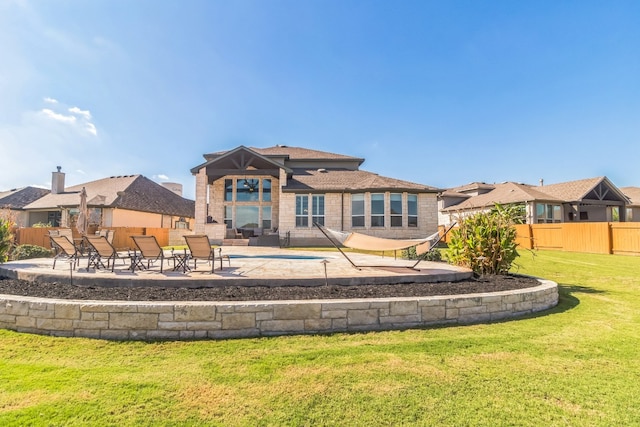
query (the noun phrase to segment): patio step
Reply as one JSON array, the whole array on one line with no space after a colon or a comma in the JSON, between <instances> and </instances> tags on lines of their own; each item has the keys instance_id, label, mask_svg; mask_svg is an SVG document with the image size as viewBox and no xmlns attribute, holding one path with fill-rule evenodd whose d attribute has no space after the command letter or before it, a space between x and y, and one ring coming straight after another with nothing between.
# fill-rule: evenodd
<instances>
[{"instance_id":1,"label":"patio step","mask_svg":"<svg viewBox=\"0 0 640 427\"><path fill-rule=\"evenodd\" d=\"M226 246L249 246L250 239L223 239L223 245Z\"/></svg>"}]
</instances>

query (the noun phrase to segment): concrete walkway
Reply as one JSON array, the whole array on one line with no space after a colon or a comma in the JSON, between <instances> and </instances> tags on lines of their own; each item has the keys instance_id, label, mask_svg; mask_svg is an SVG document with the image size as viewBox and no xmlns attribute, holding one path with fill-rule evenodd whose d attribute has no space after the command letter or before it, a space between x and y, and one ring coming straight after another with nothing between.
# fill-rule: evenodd
<instances>
[{"instance_id":1,"label":"concrete walkway","mask_svg":"<svg viewBox=\"0 0 640 427\"><path fill-rule=\"evenodd\" d=\"M470 270L441 263L423 261L414 269L410 268L416 261L396 259L392 256L385 256L347 253L348 257L361 268L354 268L342 254L336 251L316 251L294 250L266 247L224 246L221 253L230 257L230 265L225 259L222 271L217 259L214 273L211 273L211 265L204 261L198 262L198 269L185 272L173 270L173 262L165 263L162 274L157 263L148 270L129 270L129 260L118 260L114 272L106 269L86 269L88 258L81 259L79 267L73 271L67 261L59 259L53 269L53 259L35 259L8 262L0 265L0 276L34 281L71 283L81 286L121 286L206 287L227 285L268 286L340 284L377 284L450 281L466 279L472 275Z\"/></svg>"}]
</instances>

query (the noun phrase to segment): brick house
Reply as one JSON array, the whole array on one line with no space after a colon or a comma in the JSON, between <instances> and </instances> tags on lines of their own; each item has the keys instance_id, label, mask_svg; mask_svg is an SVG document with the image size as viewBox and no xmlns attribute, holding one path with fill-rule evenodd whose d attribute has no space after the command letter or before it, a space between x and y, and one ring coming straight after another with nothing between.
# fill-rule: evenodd
<instances>
[{"instance_id":1,"label":"brick house","mask_svg":"<svg viewBox=\"0 0 640 427\"><path fill-rule=\"evenodd\" d=\"M313 224L317 222L335 230L356 231L384 238L421 238L437 230L437 189L429 186L386 177L359 169L365 159L310 149L277 145L265 148L249 148L241 145L235 149L203 155L206 161L190 170L196 178L195 233L206 233L214 242L240 235L246 238L262 238L266 236L276 236L280 239L287 238L292 245L327 245L327 240Z\"/></svg>"},{"instance_id":2,"label":"brick house","mask_svg":"<svg viewBox=\"0 0 640 427\"><path fill-rule=\"evenodd\" d=\"M55 227L74 227L79 212L80 192L84 186L87 194L87 203L89 210L89 225L92 229L99 227L136 227L179 228L190 229L193 225L194 201L186 199L179 194L141 175L113 176L69 187L65 187L65 174L59 169L52 173L52 190L43 190L42 196L23 206L24 222L23 226L29 227L37 223L48 223Z\"/></svg>"},{"instance_id":3,"label":"brick house","mask_svg":"<svg viewBox=\"0 0 640 427\"><path fill-rule=\"evenodd\" d=\"M512 182L496 184L474 183L444 191L439 196L439 224L444 225L449 224L458 216L491 209L495 204L523 206L526 222L530 224L541 223L631 221L627 218L629 198L606 177L597 177L546 185L541 184L536 186Z\"/></svg>"}]
</instances>

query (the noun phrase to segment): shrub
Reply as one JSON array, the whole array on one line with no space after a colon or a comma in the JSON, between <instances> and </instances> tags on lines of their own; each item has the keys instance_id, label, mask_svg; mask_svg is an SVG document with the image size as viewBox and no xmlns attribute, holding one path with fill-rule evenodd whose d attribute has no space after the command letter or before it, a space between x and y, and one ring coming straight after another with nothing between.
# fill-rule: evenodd
<instances>
[{"instance_id":1,"label":"shrub","mask_svg":"<svg viewBox=\"0 0 640 427\"><path fill-rule=\"evenodd\" d=\"M51 257L53 254L52 250L36 245L24 244L16 247L12 254L12 259L16 260Z\"/></svg>"},{"instance_id":2,"label":"shrub","mask_svg":"<svg viewBox=\"0 0 640 427\"><path fill-rule=\"evenodd\" d=\"M51 228L52 226L50 222L47 223L39 222L32 225L33 228Z\"/></svg>"},{"instance_id":3,"label":"shrub","mask_svg":"<svg viewBox=\"0 0 640 427\"><path fill-rule=\"evenodd\" d=\"M513 262L519 255L516 249L516 230L514 226L521 214L520 210L516 207L504 207L497 205L489 212L483 212L458 219L459 228L452 230L448 250L446 254L447 260L453 264L470 268L477 274L506 274L511 267Z\"/></svg>"},{"instance_id":4,"label":"shrub","mask_svg":"<svg viewBox=\"0 0 640 427\"><path fill-rule=\"evenodd\" d=\"M436 248L431 250L420 256L420 259L427 261L442 261L441 252ZM403 250L402 253L403 258L411 260L416 260L419 258L416 252L416 247L410 247Z\"/></svg>"},{"instance_id":5,"label":"shrub","mask_svg":"<svg viewBox=\"0 0 640 427\"><path fill-rule=\"evenodd\" d=\"M9 219L0 217L0 263L7 261L9 252L11 251L13 244L14 237L12 231L14 223Z\"/></svg>"}]
</instances>

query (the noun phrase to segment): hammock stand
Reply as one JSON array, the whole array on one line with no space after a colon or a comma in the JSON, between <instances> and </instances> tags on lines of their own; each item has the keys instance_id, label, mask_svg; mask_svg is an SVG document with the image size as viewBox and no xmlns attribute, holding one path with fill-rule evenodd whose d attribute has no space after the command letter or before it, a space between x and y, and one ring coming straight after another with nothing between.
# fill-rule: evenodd
<instances>
[{"instance_id":1,"label":"hammock stand","mask_svg":"<svg viewBox=\"0 0 640 427\"><path fill-rule=\"evenodd\" d=\"M314 224L325 236L332 244L349 262L353 267L360 270L363 267L393 267L391 266L357 266L339 246L343 246L355 249L378 251L405 249L416 246L416 254L419 255L418 261L413 265L407 268L417 270L417 265L424 260L426 254L434 248L455 225L455 222L445 230L442 235L438 232L425 238L420 239L400 240L374 237L354 232L348 233L332 230L314 222ZM335 237L341 235L341 239Z\"/></svg>"}]
</instances>

